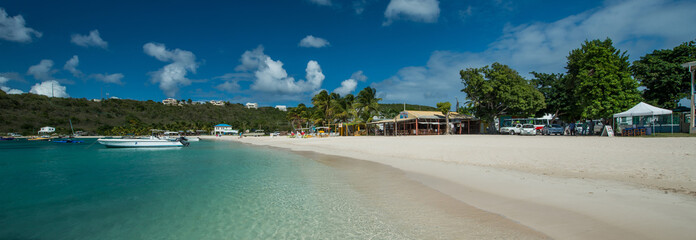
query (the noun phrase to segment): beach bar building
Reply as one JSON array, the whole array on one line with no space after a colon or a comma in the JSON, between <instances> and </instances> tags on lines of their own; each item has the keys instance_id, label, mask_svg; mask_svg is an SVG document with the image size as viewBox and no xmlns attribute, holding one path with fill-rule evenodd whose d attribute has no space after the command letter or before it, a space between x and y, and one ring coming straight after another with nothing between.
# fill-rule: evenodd
<instances>
[{"instance_id":1,"label":"beach bar building","mask_svg":"<svg viewBox=\"0 0 696 240\"><path fill-rule=\"evenodd\" d=\"M239 133L239 131L237 130L232 129L232 126L227 124L217 124L219 125L215 125L214 128L213 135L235 135Z\"/></svg>"},{"instance_id":2,"label":"beach bar building","mask_svg":"<svg viewBox=\"0 0 696 240\"><path fill-rule=\"evenodd\" d=\"M450 134L474 134L479 133L480 124L480 120L474 117L454 112L450 112L449 121L450 125L447 126L446 119L442 112L436 111L420 111L408 110L402 112L393 119L382 120L369 123L369 125L373 125L375 130L372 132L376 135L394 136L413 135L441 135L446 133L447 127L451 128Z\"/></svg>"}]
</instances>

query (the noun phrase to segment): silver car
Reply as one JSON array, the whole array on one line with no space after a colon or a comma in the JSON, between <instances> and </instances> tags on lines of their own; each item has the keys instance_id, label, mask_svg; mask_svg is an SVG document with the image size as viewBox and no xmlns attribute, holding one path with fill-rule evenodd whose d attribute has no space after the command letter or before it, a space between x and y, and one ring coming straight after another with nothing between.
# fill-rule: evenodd
<instances>
[{"instance_id":1,"label":"silver car","mask_svg":"<svg viewBox=\"0 0 696 240\"><path fill-rule=\"evenodd\" d=\"M564 133L564 128L561 126L557 124L548 124L550 125L545 125L542 130L542 135L563 135Z\"/></svg>"},{"instance_id":2,"label":"silver car","mask_svg":"<svg viewBox=\"0 0 696 240\"><path fill-rule=\"evenodd\" d=\"M525 124L522 126L521 133L519 134L524 135L536 135L537 133L536 127L532 124Z\"/></svg>"}]
</instances>

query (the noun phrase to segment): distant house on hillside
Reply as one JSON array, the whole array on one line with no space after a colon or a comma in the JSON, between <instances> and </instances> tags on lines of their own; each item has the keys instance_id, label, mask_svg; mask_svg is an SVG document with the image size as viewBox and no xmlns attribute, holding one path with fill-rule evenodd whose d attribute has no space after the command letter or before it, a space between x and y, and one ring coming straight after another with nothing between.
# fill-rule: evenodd
<instances>
[{"instance_id":1,"label":"distant house on hillside","mask_svg":"<svg viewBox=\"0 0 696 240\"><path fill-rule=\"evenodd\" d=\"M238 130L236 130L232 129L232 126L227 124L217 124L219 125L215 125L214 128L213 135L235 135L239 133Z\"/></svg>"},{"instance_id":2,"label":"distant house on hillside","mask_svg":"<svg viewBox=\"0 0 696 240\"><path fill-rule=\"evenodd\" d=\"M287 107L284 105L276 105L275 108L281 111L287 111Z\"/></svg>"},{"instance_id":3,"label":"distant house on hillside","mask_svg":"<svg viewBox=\"0 0 696 240\"><path fill-rule=\"evenodd\" d=\"M55 128L54 127L46 126L47 127L42 127L38 133L39 134L49 134L55 132Z\"/></svg>"},{"instance_id":4,"label":"distant house on hillside","mask_svg":"<svg viewBox=\"0 0 696 240\"><path fill-rule=\"evenodd\" d=\"M223 106L226 104L221 100L212 100L209 102L213 105L218 106Z\"/></svg>"},{"instance_id":5,"label":"distant house on hillside","mask_svg":"<svg viewBox=\"0 0 696 240\"><path fill-rule=\"evenodd\" d=\"M178 105L178 100L172 98L168 98L164 100L161 102L165 105Z\"/></svg>"},{"instance_id":6,"label":"distant house on hillside","mask_svg":"<svg viewBox=\"0 0 696 240\"><path fill-rule=\"evenodd\" d=\"M246 102L246 107L249 109L258 109L258 103L254 103L248 102L247 104Z\"/></svg>"}]
</instances>

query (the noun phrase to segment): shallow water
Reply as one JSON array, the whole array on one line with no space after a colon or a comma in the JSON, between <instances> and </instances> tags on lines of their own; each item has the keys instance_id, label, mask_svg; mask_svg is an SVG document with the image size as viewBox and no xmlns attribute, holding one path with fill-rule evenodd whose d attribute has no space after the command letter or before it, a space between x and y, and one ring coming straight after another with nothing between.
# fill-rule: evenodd
<instances>
[{"instance_id":1,"label":"shallow water","mask_svg":"<svg viewBox=\"0 0 696 240\"><path fill-rule=\"evenodd\" d=\"M446 198L407 179L401 172L377 164L333 159L317 155L301 155L279 150L246 146L237 143L202 141L185 148L163 149L108 149L92 141L81 144L62 144L46 142L4 142L0 144L0 239L299 239L387 239L454 238L466 236L469 228L478 228L481 213ZM494 225L470 236L525 236ZM435 202L417 195L425 193L436 197Z\"/></svg>"}]
</instances>

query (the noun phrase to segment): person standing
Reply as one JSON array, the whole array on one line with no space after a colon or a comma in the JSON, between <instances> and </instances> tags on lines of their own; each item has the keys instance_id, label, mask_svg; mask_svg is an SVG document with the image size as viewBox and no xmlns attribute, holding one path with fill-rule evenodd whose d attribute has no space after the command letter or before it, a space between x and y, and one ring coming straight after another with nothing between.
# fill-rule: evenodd
<instances>
[{"instance_id":1,"label":"person standing","mask_svg":"<svg viewBox=\"0 0 696 240\"><path fill-rule=\"evenodd\" d=\"M575 126L576 126L574 122L571 122L569 126L570 130L570 134L571 136L575 136L576 132L575 130Z\"/></svg>"}]
</instances>

